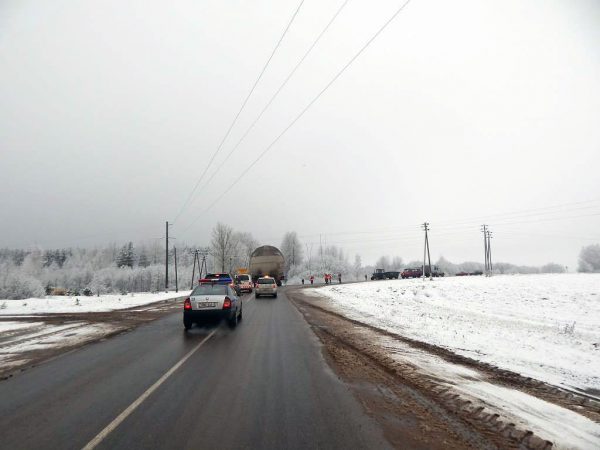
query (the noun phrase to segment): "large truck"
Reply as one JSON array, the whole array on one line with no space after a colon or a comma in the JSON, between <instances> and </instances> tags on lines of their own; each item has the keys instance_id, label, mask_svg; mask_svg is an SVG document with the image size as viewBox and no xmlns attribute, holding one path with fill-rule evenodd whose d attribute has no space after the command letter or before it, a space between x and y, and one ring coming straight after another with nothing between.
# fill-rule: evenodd
<instances>
[{"instance_id":1,"label":"large truck","mask_svg":"<svg viewBox=\"0 0 600 450\"><path fill-rule=\"evenodd\" d=\"M248 269L253 281L256 282L261 276L269 276L274 278L278 286L281 286L284 275L284 256L280 250L273 246L266 245L257 248L251 253Z\"/></svg>"}]
</instances>

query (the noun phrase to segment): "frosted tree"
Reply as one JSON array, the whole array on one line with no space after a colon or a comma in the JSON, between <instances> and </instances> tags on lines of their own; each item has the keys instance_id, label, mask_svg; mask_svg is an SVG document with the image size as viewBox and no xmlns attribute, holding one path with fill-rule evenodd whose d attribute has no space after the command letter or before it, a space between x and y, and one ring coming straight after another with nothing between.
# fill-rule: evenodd
<instances>
[{"instance_id":1,"label":"frosted tree","mask_svg":"<svg viewBox=\"0 0 600 450\"><path fill-rule=\"evenodd\" d=\"M355 279L359 279L363 271L362 262L361 256L358 254L356 254L354 260L353 266L352 268Z\"/></svg>"},{"instance_id":2,"label":"frosted tree","mask_svg":"<svg viewBox=\"0 0 600 450\"><path fill-rule=\"evenodd\" d=\"M543 273L563 273L566 271L565 266L555 263L549 263L541 267L540 271Z\"/></svg>"},{"instance_id":3,"label":"frosted tree","mask_svg":"<svg viewBox=\"0 0 600 450\"><path fill-rule=\"evenodd\" d=\"M386 256L381 256L376 262L375 264L376 268L381 269L388 270L391 266L390 259Z\"/></svg>"},{"instance_id":4,"label":"frosted tree","mask_svg":"<svg viewBox=\"0 0 600 450\"><path fill-rule=\"evenodd\" d=\"M284 256L285 260L285 267L284 269L286 273L289 271L290 267L294 266L301 265L303 261L303 255L302 246L295 231L291 231L293 232L288 232L284 235L281 246L281 250Z\"/></svg>"},{"instance_id":5,"label":"frosted tree","mask_svg":"<svg viewBox=\"0 0 600 450\"><path fill-rule=\"evenodd\" d=\"M210 250L212 256L213 256L215 265L219 268L221 272L225 272L227 263L229 262L229 258L233 256L236 242L235 242L233 229L225 224L219 222L213 229Z\"/></svg>"},{"instance_id":6,"label":"frosted tree","mask_svg":"<svg viewBox=\"0 0 600 450\"><path fill-rule=\"evenodd\" d=\"M594 244L582 248L579 257L579 263L578 272L600 272L600 244Z\"/></svg>"}]
</instances>

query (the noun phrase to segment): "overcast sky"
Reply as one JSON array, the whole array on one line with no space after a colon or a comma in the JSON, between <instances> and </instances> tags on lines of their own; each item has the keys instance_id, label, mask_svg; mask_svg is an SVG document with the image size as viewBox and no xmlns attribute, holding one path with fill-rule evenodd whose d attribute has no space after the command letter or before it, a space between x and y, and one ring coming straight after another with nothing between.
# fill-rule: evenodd
<instances>
[{"instance_id":1,"label":"overcast sky","mask_svg":"<svg viewBox=\"0 0 600 450\"><path fill-rule=\"evenodd\" d=\"M553 261L574 267L581 246L600 242L600 1L546 0L465 1L414 0L257 164L251 164L403 2L351 0L249 135L208 185L199 187L186 211L176 218L297 7L300 0L210 1L50 1L4 0L0 2L0 246L53 248L152 239L164 234L164 221L175 221L172 233L181 241L204 245L218 220L255 235L262 243L278 245L285 231L297 230L304 243L336 243L368 264L383 254L414 260L422 254L421 222L430 221L432 257L455 261L484 260L480 223L488 223L493 231L494 259L522 264L541 264ZM344 0L306 0L204 180L212 175ZM242 173L241 181L221 196Z\"/></svg>"}]
</instances>

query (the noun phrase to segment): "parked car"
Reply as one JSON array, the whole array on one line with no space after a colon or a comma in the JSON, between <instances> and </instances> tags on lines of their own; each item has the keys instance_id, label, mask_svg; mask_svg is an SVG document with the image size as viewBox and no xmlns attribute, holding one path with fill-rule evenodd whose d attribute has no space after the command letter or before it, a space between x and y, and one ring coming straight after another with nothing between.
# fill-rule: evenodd
<instances>
[{"instance_id":1,"label":"parked car","mask_svg":"<svg viewBox=\"0 0 600 450\"><path fill-rule=\"evenodd\" d=\"M227 284L212 282L206 282L200 284L194 288L190 295L184 302L183 323L186 330L190 329L194 323L200 324L205 322L226 320L231 328L235 328L242 317L242 299L237 294L231 285Z\"/></svg>"},{"instance_id":2,"label":"parked car","mask_svg":"<svg viewBox=\"0 0 600 450\"><path fill-rule=\"evenodd\" d=\"M422 266L417 268L409 268L404 270L401 274L401 278L417 278L423 276L423 270ZM431 265L431 277L444 277L445 273L436 265ZM430 272L429 267L427 264L425 267L425 276L430 278Z\"/></svg>"},{"instance_id":3,"label":"parked car","mask_svg":"<svg viewBox=\"0 0 600 450\"><path fill-rule=\"evenodd\" d=\"M260 277L257 281L255 288L255 297L257 298L262 295L271 295L275 298L277 298L277 283L274 277Z\"/></svg>"}]
</instances>

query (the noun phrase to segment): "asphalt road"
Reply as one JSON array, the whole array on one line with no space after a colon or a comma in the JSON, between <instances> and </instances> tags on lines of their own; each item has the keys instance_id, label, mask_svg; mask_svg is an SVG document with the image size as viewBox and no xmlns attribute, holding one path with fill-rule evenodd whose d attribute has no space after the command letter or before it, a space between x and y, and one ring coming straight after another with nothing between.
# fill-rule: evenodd
<instances>
[{"instance_id":1,"label":"asphalt road","mask_svg":"<svg viewBox=\"0 0 600 450\"><path fill-rule=\"evenodd\" d=\"M281 289L278 299L262 298L246 295L244 299L244 319L234 331L226 327L196 328L184 333L181 313L173 314L130 332L61 356L0 383L0 449L33 449L40 448L81 449L104 430L97 448L291 449L299 448L356 449L361 448L380 449L389 447L377 423L367 416L349 390L330 369L322 356L319 342L301 315L288 300ZM149 394L149 389L195 348L198 349ZM128 414L113 429L105 430L125 410ZM133 411L132 406L145 393L143 400Z\"/></svg>"}]
</instances>

